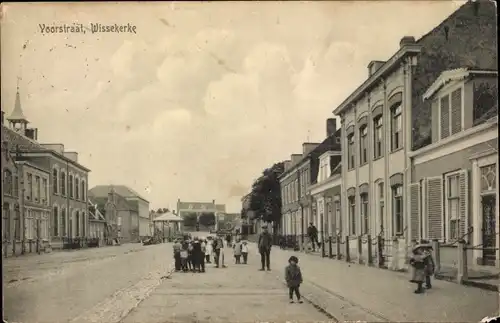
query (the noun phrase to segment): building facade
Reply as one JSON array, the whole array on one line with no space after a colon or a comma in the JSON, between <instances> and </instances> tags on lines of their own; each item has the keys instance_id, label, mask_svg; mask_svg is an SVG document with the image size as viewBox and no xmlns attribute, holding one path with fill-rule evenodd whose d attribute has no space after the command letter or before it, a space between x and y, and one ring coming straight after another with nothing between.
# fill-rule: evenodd
<instances>
[{"instance_id":1,"label":"building facade","mask_svg":"<svg viewBox=\"0 0 500 323\"><path fill-rule=\"evenodd\" d=\"M301 234L300 220L299 199L298 169L297 164L303 155L297 154L292 154L290 160L286 160L284 163L284 172L279 178L282 197L282 221L281 226L283 234L296 236Z\"/></svg>"},{"instance_id":2,"label":"building facade","mask_svg":"<svg viewBox=\"0 0 500 323\"><path fill-rule=\"evenodd\" d=\"M42 144L37 141L38 129L28 127L29 122L23 113L21 106L19 92L17 92L13 111L8 119L10 127L2 125L2 136L9 144L10 149L16 161L22 162L22 168L31 170L19 174L19 181L23 183L20 187L23 191L20 195L22 201L26 202L30 209L21 210L21 219L34 219L34 223L42 225L38 228L28 229L27 234L31 236L32 231L39 232L44 235L43 239L53 248L62 247L63 239L80 238L85 237L88 229L88 220L86 196L89 170L78 162L78 153L64 150L63 144ZM49 214L48 227L44 226L47 209L50 208ZM27 220L26 225L32 222ZM44 175L49 174L48 178ZM44 196L40 196L43 192Z\"/></svg>"},{"instance_id":3,"label":"building facade","mask_svg":"<svg viewBox=\"0 0 500 323\"><path fill-rule=\"evenodd\" d=\"M415 239L434 239L449 244L461 239L476 247L468 253L473 265L481 265L500 266L499 241L498 236L500 221L498 207L498 77L497 71L460 68L443 72L428 89L424 94L422 99L430 102L432 107L431 117L432 139L430 144L410 153L412 164L412 182L410 186L411 201L409 206L411 237ZM456 248L442 248L442 264L451 265L456 259Z\"/></svg>"},{"instance_id":4,"label":"building facade","mask_svg":"<svg viewBox=\"0 0 500 323\"><path fill-rule=\"evenodd\" d=\"M89 238L95 238L99 239L99 243L101 244L105 241L104 236L106 229L106 220L104 216L101 212L97 203L90 198L88 198L89 226Z\"/></svg>"}]
</instances>

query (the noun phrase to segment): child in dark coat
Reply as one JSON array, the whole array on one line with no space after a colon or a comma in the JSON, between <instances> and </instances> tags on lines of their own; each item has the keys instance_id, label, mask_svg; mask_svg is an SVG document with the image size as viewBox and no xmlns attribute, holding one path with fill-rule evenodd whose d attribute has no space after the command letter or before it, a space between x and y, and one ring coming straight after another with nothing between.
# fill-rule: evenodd
<instances>
[{"instance_id":1,"label":"child in dark coat","mask_svg":"<svg viewBox=\"0 0 500 323\"><path fill-rule=\"evenodd\" d=\"M425 278L425 271L426 265L425 260L425 256L421 245L418 245L413 248L413 254L410 259L410 264L412 267L412 277L410 281L417 284L417 288L414 292L418 294L422 293L423 291L422 285Z\"/></svg>"},{"instance_id":2,"label":"child in dark coat","mask_svg":"<svg viewBox=\"0 0 500 323\"><path fill-rule=\"evenodd\" d=\"M424 242L421 242L421 248L423 251L425 270L425 285L426 289L431 289L432 287L431 280L431 276L433 276L435 271L435 265L434 260L432 256L432 251L433 249L431 244L425 241L426 242L422 241Z\"/></svg>"},{"instance_id":3,"label":"child in dark coat","mask_svg":"<svg viewBox=\"0 0 500 323\"><path fill-rule=\"evenodd\" d=\"M285 280L289 289L289 293L290 303L294 303L293 294L295 293L297 299L299 303L303 303L300 293L299 289L300 285L303 281L302 273L298 264L298 258L292 255L289 260L289 265L285 269Z\"/></svg>"}]
</instances>

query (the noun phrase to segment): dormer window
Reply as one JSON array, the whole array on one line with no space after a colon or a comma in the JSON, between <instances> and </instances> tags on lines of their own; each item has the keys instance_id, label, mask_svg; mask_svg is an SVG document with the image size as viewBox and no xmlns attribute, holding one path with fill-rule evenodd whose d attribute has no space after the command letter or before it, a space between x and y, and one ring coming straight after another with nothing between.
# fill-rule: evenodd
<instances>
[{"instance_id":1,"label":"dormer window","mask_svg":"<svg viewBox=\"0 0 500 323\"><path fill-rule=\"evenodd\" d=\"M463 102L462 98L463 90L461 86L459 88L447 93L443 95L439 98L439 119L440 139L444 139L459 132L463 130Z\"/></svg>"}]
</instances>

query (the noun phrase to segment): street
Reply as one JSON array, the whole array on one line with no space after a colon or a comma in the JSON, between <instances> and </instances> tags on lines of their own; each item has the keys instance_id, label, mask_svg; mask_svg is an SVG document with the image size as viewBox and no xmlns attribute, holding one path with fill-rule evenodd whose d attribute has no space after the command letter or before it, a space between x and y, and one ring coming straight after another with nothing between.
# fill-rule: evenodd
<instances>
[{"instance_id":1,"label":"street","mask_svg":"<svg viewBox=\"0 0 500 323\"><path fill-rule=\"evenodd\" d=\"M4 306L5 318L10 322L38 323L51 322L167 322L217 321L221 322L290 320L297 321L324 320L328 318L306 302L302 304L288 304L287 289L277 277L281 277L284 265L272 272L258 272L258 256L252 253L249 265L234 265L231 257L226 257L227 268L216 269L207 264L207 272L199 274L187 273L174 273L169 278L165 277L171 269L172 259L171 244L161 244L144 247L137 244L127 244L121 246L17 258L4 259Z\"/></svg>"}]
</instances>

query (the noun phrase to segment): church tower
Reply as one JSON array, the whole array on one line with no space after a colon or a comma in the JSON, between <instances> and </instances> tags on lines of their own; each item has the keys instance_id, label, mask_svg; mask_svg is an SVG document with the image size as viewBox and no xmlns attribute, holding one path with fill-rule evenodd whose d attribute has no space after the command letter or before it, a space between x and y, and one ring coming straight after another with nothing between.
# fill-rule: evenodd
<instances>
[{"instance_id":1,"label":"church tower","mask_svg":"<svg viewBox=\"0 0 500 323\"><path fill-rule=\"evenodd\" d=\"M19 133L23 135L25 135L27 127L29 123L22 110L21 105L19 91L19 85L18 83L17 90L15 100L14 108L11 115L7 118L9 122L12 129Z\"/></svg>"}]
</instances>

